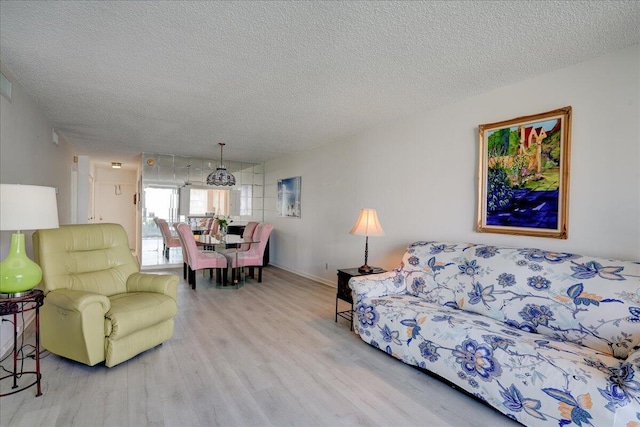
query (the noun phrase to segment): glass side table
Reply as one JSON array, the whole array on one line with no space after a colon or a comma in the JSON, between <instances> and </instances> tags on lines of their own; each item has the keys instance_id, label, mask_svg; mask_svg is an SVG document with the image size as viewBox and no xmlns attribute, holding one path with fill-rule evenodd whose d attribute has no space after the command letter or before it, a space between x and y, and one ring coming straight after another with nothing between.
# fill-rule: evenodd
<instances>
[{"instance_id":1,"label":"glass side table","mask_svg":"<svg viewBox=\"0 0 640 427\"><path fill-rule=\"evenodd\" d=\"M40 358L39 313L39 308L43 305L44 299L44 293L40 290L34 289L23 295L15 297L10 295L0 295L0 316L12 316L13 330L13 347L12 351L13 369L11 370L2 367L2 372L9 372L9 374L0 378L0 382L11 379L13 383L11 387L12 391L0 394L0 397L11 395L27 389L37 384L37 390L36 397L42 395L41 388ZM35 371L25 370L24 359L32 356L25 354L24 344L18 346L18 315L35 310L35 352L33 356L35 360ZM24 377L28 379L26 384L18 384L18 380ZM20 368L18 368L18 361L20 361ZM34 378L32 383L31 381L32 376Z\"/></svg>"}]
</instances>

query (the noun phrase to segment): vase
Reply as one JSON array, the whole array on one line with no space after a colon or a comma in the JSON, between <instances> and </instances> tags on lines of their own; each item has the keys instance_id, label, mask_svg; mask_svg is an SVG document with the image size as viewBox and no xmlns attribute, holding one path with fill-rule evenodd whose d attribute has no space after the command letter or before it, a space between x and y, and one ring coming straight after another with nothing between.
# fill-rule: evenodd
<instances>
[{"instance_id":1,"label":"vase","mask_svg":"<svg viewBox=\"0 0 640 427\"><path fill-rule=\"evenodd\" d=\"M0 264L0 293L5 294L21 294L31 289L40 283L42 276L42 270L37 264L27 257L25 249L25 235L22 233L12 233L9 252L7 256Z\"/></svg>"}]
</instances>

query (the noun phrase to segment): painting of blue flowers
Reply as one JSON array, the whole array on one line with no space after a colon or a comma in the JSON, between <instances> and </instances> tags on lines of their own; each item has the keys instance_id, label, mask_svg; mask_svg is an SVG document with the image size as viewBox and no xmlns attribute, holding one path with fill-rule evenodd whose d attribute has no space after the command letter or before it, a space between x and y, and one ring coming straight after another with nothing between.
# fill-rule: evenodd
<instances>
[{"instance_id":1,"label":"painting of blue flowers","mask_svg":"<svg viewBox=\"0 0 640 427\"><path fill-rule=\"evenodd\" d=\"M568 223L569 152L572 108L570 106L547 112L479 126L480 149L479 184L477 231L506 234L525 235L566 239L568 235Z\"/></svg>"}]
</instances>

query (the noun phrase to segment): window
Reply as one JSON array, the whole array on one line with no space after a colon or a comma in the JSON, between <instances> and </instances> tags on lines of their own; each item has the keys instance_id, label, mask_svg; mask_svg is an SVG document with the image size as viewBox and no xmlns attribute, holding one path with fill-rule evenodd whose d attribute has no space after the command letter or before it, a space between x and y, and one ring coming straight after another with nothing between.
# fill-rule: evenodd
<instances>
[{"instance_id":1,"label":"window","mask_svg":"<svg viewBox=\"0 0 640 427\"><path fill-rule=\"evenodd\" d=\"M248 216L252 215L252 193L253 185L242 185L240 188L240 216Z\"/></svg>"},{"instance_id":2,"label":"window","mask_svg":"<svg viewBox=\"0 0 640 427\"><path fill-rule=\"evenodd\" d=\"M204 215L208 212L213 212L217 215L229 215L229 190L224 190L190 189L189 215Z\"/></svg>"},{"instance_id":3,"label":"window","mask_svg":"<svg viewBox=\"0 0 640 427\"><path fill-rule=\"evenodd\" d=\"M189 214L194 215L205 215L207 206L207 190L203 190L191 189L189 197Z\"/></svg>"}]
</instances>

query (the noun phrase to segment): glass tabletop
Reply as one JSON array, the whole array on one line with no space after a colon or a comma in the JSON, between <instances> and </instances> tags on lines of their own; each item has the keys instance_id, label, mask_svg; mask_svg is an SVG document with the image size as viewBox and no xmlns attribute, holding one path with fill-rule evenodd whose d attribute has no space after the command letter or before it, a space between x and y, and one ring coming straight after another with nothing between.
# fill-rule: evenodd
<instances>
[{"instance_id":1,"label":"glass tabletop","mask_svg":"<svg viewBox=\"0 0 640 427\"><path fill-rule=\"evenodd\" d=\"M216 236L206 235L194 235L197 244L201 246L219 246L223 245L228 248L229 247L236 247L244 244L259 243L259 240L255 240L250 237L245 238L241 236L237 235L227 235L218 239Z\"/></svg>"},{"instance_id":2,"label":"glass tabletop","mask_svg":"<svg viewBox=\"0 0 640 427\"><path fill-rule=\"evenodd\" d=\"M259 243L259 240L254 240L250 237L244 238L239 235L226 235L219 238L215 236L207 235L194 235L197 245L204 248L205 250L222 251L229 248L235 249L231 253L231 254L235 253L235 264L238 265L238 255L242 246L254 243ZM227 285L216 285L216 288L233 288L237 289L245 284L245 278L244 269L240 267L235 267L234 269L233 280Z\"/></svg>"}]
</instances>

